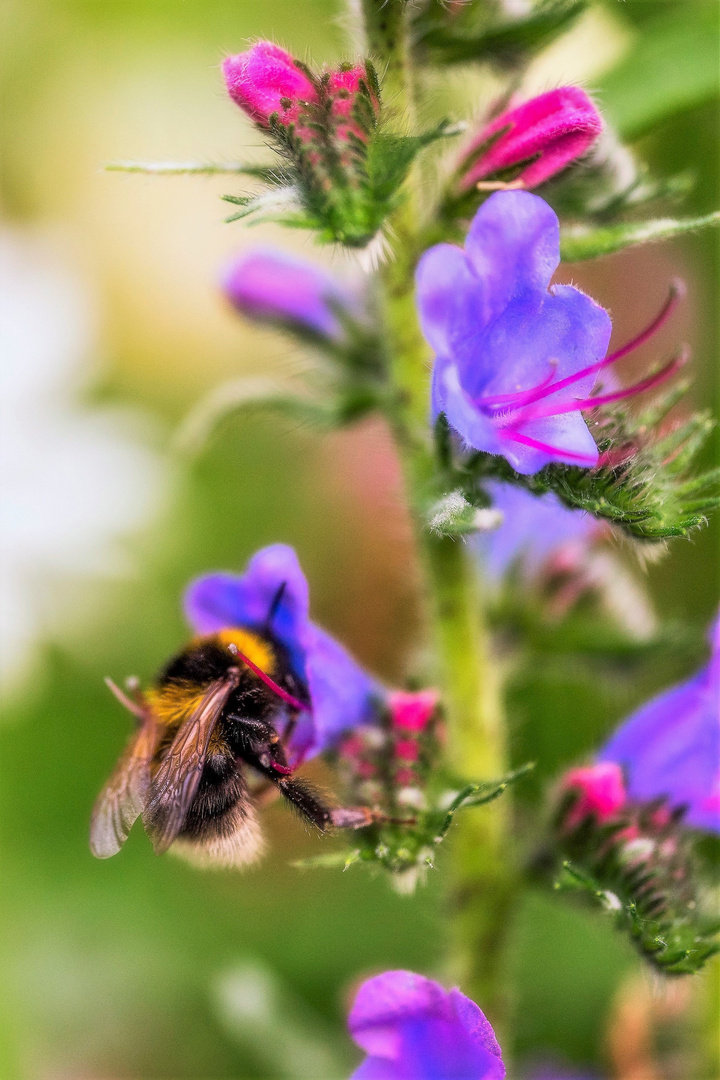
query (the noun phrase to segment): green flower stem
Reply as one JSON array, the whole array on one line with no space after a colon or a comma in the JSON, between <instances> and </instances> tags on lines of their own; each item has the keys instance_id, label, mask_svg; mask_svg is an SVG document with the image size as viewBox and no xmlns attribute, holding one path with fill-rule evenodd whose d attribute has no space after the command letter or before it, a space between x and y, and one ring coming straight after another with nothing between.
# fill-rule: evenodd
<instances>
[{"instance_id":1,"label":"green flower stem","mask_svg":"<svg viewBox=\"0 0 720 1080\"><path fill-rule=\"evenodd\" d=\"M493 779L506 773L504 734L498 682L493 671L477 576L462 541L432 535L419 512L415 514L416 528L426 574L430 617L434 629L448 730L448 761L455 774L468 780ZM451 935L448 975L489 1013L494 1024L502 1024L505 1003L502 955L510 900L515 882L507 852L508 795L486 806L462 812L455 823L450 873ZM424 505L436 468L428 420L429 354L418 324L414 301L414 267L421 249L417 172L408 181L407 198L394 214L389 231L393 249L382 270L391 373L398 402L392 418L413 509ZM384 91L396 110L410 116L414 114L412 62L403 27L404 0L364 0L369 42L380 71L386 71ZM387 76L391 76L391 91L387 91Z\"/></svg>"}]
</instances>

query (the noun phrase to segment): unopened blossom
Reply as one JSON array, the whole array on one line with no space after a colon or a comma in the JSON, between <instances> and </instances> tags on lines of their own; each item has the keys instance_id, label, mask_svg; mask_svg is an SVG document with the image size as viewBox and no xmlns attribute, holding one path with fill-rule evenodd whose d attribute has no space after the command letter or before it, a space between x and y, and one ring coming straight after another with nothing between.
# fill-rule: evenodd
<instances>
[{"instance_id":1,"label":"unopened blossom","mask_svg":"<svg viewBox=\"0 0 720 1080\"><path fill-rule=\"evenodd\" d=\"M282 125L286 126L297 121L303 104L319 101L318 89L305 71L289 53L272 42L260 41L246 52L228 57L223 61L222 69L229 95L248 116L262 127L268 127L273 117Z\"/></svg>"},{"instance_id":2,"label":"unopened blossom","mask_svg":"<svg viewBox=\"0 0 720 1080\"><path fill-rule=\"evenodd\" d=\"M693 677L657 696L630 716L612 736L599 755L601 762L617 762L625 768L629 795L636 800L666 798L672 807L687 807L684 819L691 826L720 833L720 617L710 631L711 656L709 662Z\"/></svg>"},{"instance_id":3,"label":"unopened blossom","mask_svg":"<svg viewBox=\"0 0 720 1080\"><path fill-rule=\"evenodd\" d=\"M428 250L420 261L416 275L418 308L423 331L436 355L432 380L432 420L442 415L467 447L504 456L518 473L533 474L552 461L588 467L598 464L599 453L582 412L645 391L672 375L682 362L678 359L633 386L594 395L599 372L645 341L666 319L678 296L676 290L654 322L633 341L606 356L611 329L608 312L572 285L549 285L560 260L558 219L552 208L539 197L524 191L496 192L480 207L470 227L464 249L444 242Z\"/></svg>"},{"instance_id":4,"label":"unopened blossom","mask_svg":"<svg viewBox=\"0 0 720 1080\"><path fill-rule=\"evenodd\" d=\"M259 551L252 557L243 575L216 573L199 578L189 586L185 598L186 617L197 634L212 634L232 627L271 633L287 651L293 673L309 689L310 709L301 712L289 745L299 759L306 759L334 746L345 732L374 719L376 702L383 690L331 636L310 620L308 585L293 548L282 544L274 544Z\"/></svg>"},{"instance_id":5,"label":"unopened blossom","mask_svg":"<svg viewBox=\"0 0 720 1080\"><path fill-rule=\"evenodd\" d=\"M446 990L436 982L408 971L398 970L386 972L364 982L359 989L349 1015L348 1026L353 1039L368 1056L353 1074L351 1080L501 1080L506 1075L500 1049L490 1024L476 1004L456 989Z\"/></svg>"},{"instance_id":6,"label":"unopened blossom","mask_svg":"<svg viewBox=\"0 0 720 1080\"><path fill-rule=\"evenodd\" d=\"M428 689L419 691L394 691L389 695L388 702L392 726L397 732L418 734L425 729L437 710L439 699L439 692L433 689Z\"/></svg>"},{"instance_id":7,"label":"unopened blossom","mask_svg":"<svg viewBox=\"0 0 720 1080\"><path fill-rule=\"evenodd\" d=\"M614 762L601 762L590 766L572 769L563 777L562 786L563 791L577 792L578 796L565 823L570 828L574 828L588 816L592 816L601 824L613 819L627 803L627 796L622 768Z\"/></svg>"},{"instance_id":8,"label":"unopened blossom","mask_svg":"<svg viewBox=\"0 0 720 1080\"><path fill-rule=\"evenodd\" d=\"M245 316L256 321L282 325L335 341L342 339L344 332L339 313L346 312L349 316L358 309L357 298L333 276L321 267L308 261L271 248L262 248L243 253L237 257L228 265L223 278L223 290L233 306Z\"/></svg>"},{"instance_id":9,"label":"unopened blossom","mask_svg":"<svg viewBox=\"0 0 720 1080\"><path fill-rule=\"evenodd\" d=\"M482 129L471 142L464 159L467 165L460 182L462 190L468 190L479 181L502 175L515 166L523 166L514 178L528 188L534 187L553 177L589 150L602 131L602 118L587 94L577 86L566 86L549 91L504 112Z\"/></svg>"},{"instance_id":10,"label":"unopened blossom","mask_svg":"<svg viewBox=\"0 0 720 1080\"><path fill-rule=\"evenodd\" d=\"M493 507L502 513L502 522L497 528L477 534L473 539L473 546L481 558L488 577L493 581L499 581L513 565L520 563L524 575L531 577L537 574L553 560L562 561L563 565L582 560L597 537L602 534L603 528L593 516L581 510L569 508L552 492L537 496L516 485L492 481L484 485L492 500Z\"/></svg>"}]
</instances>

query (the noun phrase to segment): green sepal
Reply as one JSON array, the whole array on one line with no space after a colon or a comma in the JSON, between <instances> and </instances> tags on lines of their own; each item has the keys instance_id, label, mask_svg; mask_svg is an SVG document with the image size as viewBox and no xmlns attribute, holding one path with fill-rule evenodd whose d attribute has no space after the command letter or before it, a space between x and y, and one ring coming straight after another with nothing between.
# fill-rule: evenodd
<instances>
[{"instance_id":1,"label":"green sepal","mask_svg":"<svg viewBox=\"0 0 720 1080\"><path fill-rule=\"evenodd\" d=\"M673 219L669 218L654 219L638 222L629 222L597 227L581 225L565 227L561 232L561 256L564 261L577 261L595 258L648 242L666 240L707 227L720 225L720 210L708 214L692 218Z\"/></svg>"},{"instance_id":2,"label":"green sepal","mask_svg":"<svg viewBox=\"0 0 720 1080\"><path fill-rule=\"evenodd\" d=\"M683 913L654 917L643 914L642 906L624 894L624 890L607 888L589 872L568 860L564 860L554 886L557 891L574 891L585 895L598 905L613 921L618 929L627 933L635 946L645 959L664 974L672 976L693 974L700 970L710 957L720 952L720 942L716 939L720 925L718 920L697 915L693 906ZM637 883L647 888L650 880Z\"/></svg>"},{"instance_id":3,"label":"green sepal","mask_svg":"<svg viewBox=\"0 0 720 1080\"><path fill-rule=\"evenodd\" d=\"M354 849L349 851L345 850L331 852L292 861L290 865L298 869L334 869L342 867L344 871L355 863L362 860L362 855L360 849Z\"/></svg>"},{"instance_id":4,"label":"green sepal","mask_svg":"<svg viewBox=\"0 0 720 1080\"><path fill-rule=\"evenodd\" d=\"M546 47L557 37L566 32L587 7L587 0L544 0L524 17L487 26L476 33L459 31L434 19L423 24L422 16L418 21L418 37L432 61L444 65L474 61L486 61L501 65L516 65Z\"/></svg>"},{"instance_id":5,"label":"green sepal","mask_svg":"<svg viewBox=\"0 0 720 1080\"><path fill-rule=\"evenodd\" d=\"M389 204L404 181L414 160L423 149L441 139L452 137L460 133L464 129L445 118L431 130L415 135L403 135L380 131L371 139L368 149L366 166L368 190L371 199L381 208L385 208L382 213L383 218L389 208Z\"/></svg>"},{"instance_id":6,"label":"green sepal","mask_svg":"<svg viewBox=\"0 0 720 1080\"><path fill-rule=\"evenodd\" d=\"M503 456L476 452L446 473L447 486L462 490L469 502L475 501L484 481L492 479L515 484L538 496L553 491L569 508L580 509L612 523L639 540L658 540L687 534L706 523L708 513L720 507L720 468L694 476L689 471L714 426L714 421L705 413L695 415L670 433L653 441L647 437L686 389L686 384L670 392L649 410L635 417L623 410L616 409L611 413L598 410L595 419L590 421L600 453L627 450L627 459L614 467L605 465L592 469L554 463L529 476L517 473Z\"/></svg>"}]
</instances>

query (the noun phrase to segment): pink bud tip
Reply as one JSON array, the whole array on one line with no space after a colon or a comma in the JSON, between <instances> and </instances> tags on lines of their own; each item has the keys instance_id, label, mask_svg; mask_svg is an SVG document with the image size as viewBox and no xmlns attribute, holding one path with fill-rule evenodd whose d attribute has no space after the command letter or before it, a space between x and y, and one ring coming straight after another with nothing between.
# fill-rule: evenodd
<instances>
[{"instance_id":1,"label":"pink bud tip","mask_svg":"<svg viewBox=\"0 0 720 1080\"><path fill-rule=\"evenodd\" d=\"M535 187L558 173L587 151L600 133L603 125L601 116L586 93L578 87L569 86L558 88L534 98L498 116L475 137L466 155L471 162L461 182L465 191L477 182L533 158L517 177L527 188ZM498 136L476 161L473 157L494 135Z\"/></svg>"},{"instance_id":2,"label":"pink bud tip","mask_svg":"<svg viewBox=\"0 0 720 1080\"><path fill-rule=\"evenodd\" d=\"M603 762L584 768L577 768L569 771L564 778L562 785L563 790L579 791L580 795L565 824L572 829L589 815L595 816L599 822L604 822L615 816L625 805L627 796L621 767L616 762Z\"/></svg>"},{"instance_id":3,"label":"pink bud tip","mask_svg":"<svg viewBox=\"0 0 720 1080\"><path fill-rule=\"evenodd\" d=\"M389 703L392 723L395 728L406 731L419 732L424 729L436 710L439 700L439 694L434 688L413 693L409 692L397 691L390 694Z\"/></svg>"},{"instance_id":4,"label":"pink bud tip","mask_svg":"<svg viewBox=\"0 0 720 1080\"><path fill-rule=\"evenodd\" d=\"M263 41L256 44L247 52L228 57L223 61L222 69L229 95L251 119L263 126L268 126L271 116L276 113L280 124L287 125L296 121L301 110L301 102L316 102L319 95L314 84L289 53L273 43Z\"/></svg>"},{"instance_id":5,"label":"pink bud tip","mask_svg":"<svg viewBox=\"0 0 720 1080\"><path fill-rule=\"evenodd\" d=\"M405 761L412 762L417 760L419 756L419 750L418 743L412 739L397 739L395 743L395 753L397 757Z\"/></svg>"}]
</instances>

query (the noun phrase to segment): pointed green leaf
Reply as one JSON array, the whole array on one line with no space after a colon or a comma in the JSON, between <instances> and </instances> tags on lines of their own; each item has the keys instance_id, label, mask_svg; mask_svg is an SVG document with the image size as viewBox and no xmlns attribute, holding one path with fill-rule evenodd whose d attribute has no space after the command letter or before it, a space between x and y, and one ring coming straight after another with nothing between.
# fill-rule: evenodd
<instances>
[{"instance_id":1,"label":"pointed green leaf","mask_svg":"<svg viewBox=\"0 0 720 1080\"><path fill-rule=\"evenodd\" d=\"M564 261L577 261L594 258L622 250L627 247L655 241L666 240L707 227L720 225L720 210L699 217L679 219L665 218L636 222L630 222L601 227L581 226L572 226L564 228L561 233L561 254Z\"/></svg>"},{"instance_id":2,"label":"pointed green leaf","mask_svg":"<svg viewBox=\"0 0 720 1080\"><path fill-rule=\"evenodd\" d=\"M502 795L509 785L513 783L528 773L535 767L534 763L527 763L498 780L467 784L453 799L444 815L434 838L435 843L439 843L446 835L458 810L464 807L480 806L492 801Z\"/></svg>"},{"instance_id":3,"label":"pointed green leaf","mask_svg":"<svg viewBox=\"0 0 720 1080\"><path fill-rule=\"evenodd\" d=\"M336 413L330 405L291 392L281 384L261 377L248 377L220 385L208 394L187 416L176 433L173 441L174 449L181 454L192 456L201 450L218 424L230 414L237 411L268 410L314 426L328 427Z\"/></svg>"},{"instance_id":4,"label":"pointed green leaf","mask_svg":"<svg viewBox=\"0 0 720 1080\"><path fill-rule=\"evenodd\" d=\"M267 167L250 165L234 162L154 162L132 161L111 161L104 166L105 171L111 171L157 175L205 175L236 174L254 177L267 181L276 175L277 170Z\"/></svg>"},{"instance_id":5,"label":"pointed green leaf","mask_svg":"<svg viewBox=\"0 0 720 1080\"><path fill-rule=\"evenodd\" d=\"M511 21L504 21L476 33L453 29L448 24L447 16L443 21L434 20L423 27L422 18L418 20L419 37L433 61L446 65L471 61L487 61L499 64L514 64L542 49L567 30L587 7L587 0L546 0L535 5L527 15Z\"/></svg>"}]
</instances>

